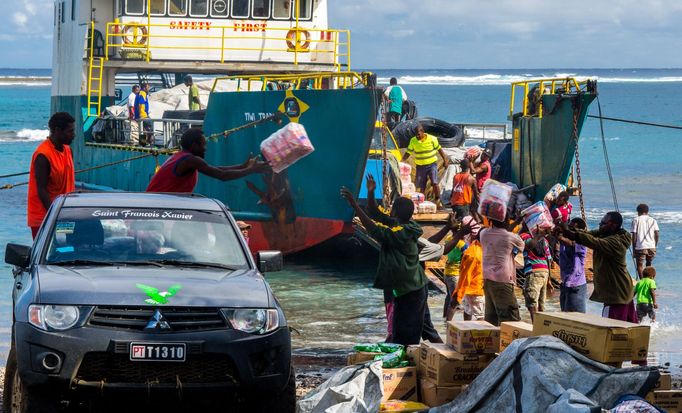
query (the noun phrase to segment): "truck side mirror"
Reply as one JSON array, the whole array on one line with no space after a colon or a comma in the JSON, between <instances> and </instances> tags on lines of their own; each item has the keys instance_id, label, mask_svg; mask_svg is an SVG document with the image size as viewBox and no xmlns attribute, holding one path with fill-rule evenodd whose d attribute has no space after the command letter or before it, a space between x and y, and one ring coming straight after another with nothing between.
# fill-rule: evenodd
<instances>
[{"instance_id":1,"label":"truck side mirror","mask_svg":"<svg viewBox=\"0 0 682 413\"><path fill-rule=\"evenodd\" d=\"M267 250L263 251L259 251L257 254L257 267L261 273L272 272L277 272L283 270L283 255L280 251Z\"/></svg>"},{"instance_id":2,"label":"truck side mirror","mask_svg":"<svg viewBox=\"0 0 682 413\"><path fill-rule=\"evenodd\" d=\"M8 243L6 246L5 255L5 263L23 268L27 268L29 264L31 249L31 247L12 243Z\"/></svg>"}]
</instances>

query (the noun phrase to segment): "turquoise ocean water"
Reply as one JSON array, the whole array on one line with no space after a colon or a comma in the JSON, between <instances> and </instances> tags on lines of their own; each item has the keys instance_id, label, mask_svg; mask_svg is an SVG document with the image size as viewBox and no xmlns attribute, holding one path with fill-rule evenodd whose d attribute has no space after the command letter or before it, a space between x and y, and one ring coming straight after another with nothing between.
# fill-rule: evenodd
<instances>
[{"instance_id":1,"label":"turquoise ocean water","mask_svg":"<svg viewBox=\"0 0 682 413\"><path fill-rule=\"evenodd\" d=\"M439 118L454 122L505 122L509 106L510 82L519 79L569 74L598 77L603 114L607 116L678 125L682 126L682 69L580 69L520 70L378 70L380 82L386 83L391 76L398 77L411 99L417 102L420 115ZM682 343L678 338L682 330L682 281L675 268L682 263L682 131L606 122L605 133L620 206L628 228L638 203L648 203L661 228L661 240L655 264L658 271L659 321L653 328L652 349L660 354L682 353ZM371 265L353 264L305 256L288 262L285 272L267 276L287 311L290 322L301 334L294 337L294 346L299 351L318 349L336 351L349 348L356 341L381 340L385 329L381 294L370 288L374 269ZM33 150L46 133L50 102L49 80L29 84L21 79L33 76L49 76L49 71L0 69L0 175L27 170ZM582 132L581 143L583 182L590 226L594 227L605 211L614 209L606 172L597 119L588 119ZM30 243L30 235L25 223L26 187L0 191L0 255L4 255L4 245L8 242ZM11 273L8 266L0 263L0 364L4 362L9 346L11 318ZM438 309L443 296L431 298L434 320L440 320ZM24 177L0 180L0 185L24 181ZM592 304L588 311L597 313L600 307ZM596 101L589 112L597 114ZM335 199L328 202L343 202Z\"/></svg>"}]
</instances>

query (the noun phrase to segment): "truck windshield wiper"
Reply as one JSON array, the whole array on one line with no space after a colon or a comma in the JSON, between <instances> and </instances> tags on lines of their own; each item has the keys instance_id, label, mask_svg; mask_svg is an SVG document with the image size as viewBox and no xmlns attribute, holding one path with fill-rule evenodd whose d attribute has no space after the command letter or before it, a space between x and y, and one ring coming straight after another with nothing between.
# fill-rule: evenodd
<instances>
[{"instance_id":1,"label":"truck windshield wiper","mask_svg":"<svg viewBox=\"0 0 682 413\"><path fill-rule=\"evenodd\" d=\"M235 267L217 263L201 262L190 261L182 260L178 260L164 259L162 260L155 260L154 262L161 264L168 265L182 266L193 267L200 267L217 268L234 271L238 268Z\"/></svg>"},{"instance_id":2,"label":"truck windshield wiper","mask_svg":"<svg viewBox=\"0 0 682 413\"><path fill-rule=\"evenodd\" d=\"M103 261L80 259L75 259L73 260L58 261L52 262L47 262L48 265L83 265L104 266L111 266L122 265L118 262L107 261Z\"/></svg>"}]
</instances>

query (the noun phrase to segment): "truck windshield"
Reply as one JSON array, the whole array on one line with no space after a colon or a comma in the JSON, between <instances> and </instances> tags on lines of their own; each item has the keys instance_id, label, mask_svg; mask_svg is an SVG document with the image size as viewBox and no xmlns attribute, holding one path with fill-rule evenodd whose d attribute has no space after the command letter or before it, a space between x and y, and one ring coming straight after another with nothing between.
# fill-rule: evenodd
<instances>
[{"instance_id":1,"label":"truck windshield","mask_svg":"<svg viewBox=\"0 0 682 413\"><path fill-rule=\"evenodd\" d=\"M135 208L63 208L60 212L55 226L52 231L46 260L48 264L54 264L70 262L108 262L125 263L162 262L193 263L238 268L248 268L248 262L238 234L223 212Z\"/></svg>"}]
</instances>

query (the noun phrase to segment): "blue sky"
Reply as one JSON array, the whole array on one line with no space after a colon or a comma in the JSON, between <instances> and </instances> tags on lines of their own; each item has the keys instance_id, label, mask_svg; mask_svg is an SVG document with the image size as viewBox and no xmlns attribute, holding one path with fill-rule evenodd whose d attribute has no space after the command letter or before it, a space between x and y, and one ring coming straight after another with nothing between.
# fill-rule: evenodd
<instances>
[{"instance_id":1,"label":"blue sky","mask_svg":"<svg viewBox=\"0 0 682 413\"><path fill-rule=\"evenodd\" d=\"M573 0L569 2L549 0L329 0L330 26L352 29L353 66L357 68L515 68L682 67L682 55L679 51L682 34L682 0ZM50 67L53 9L51 0L5 0L2 5L8 18L0 28L0 67Z\"/></svg>"}]
</instances>

